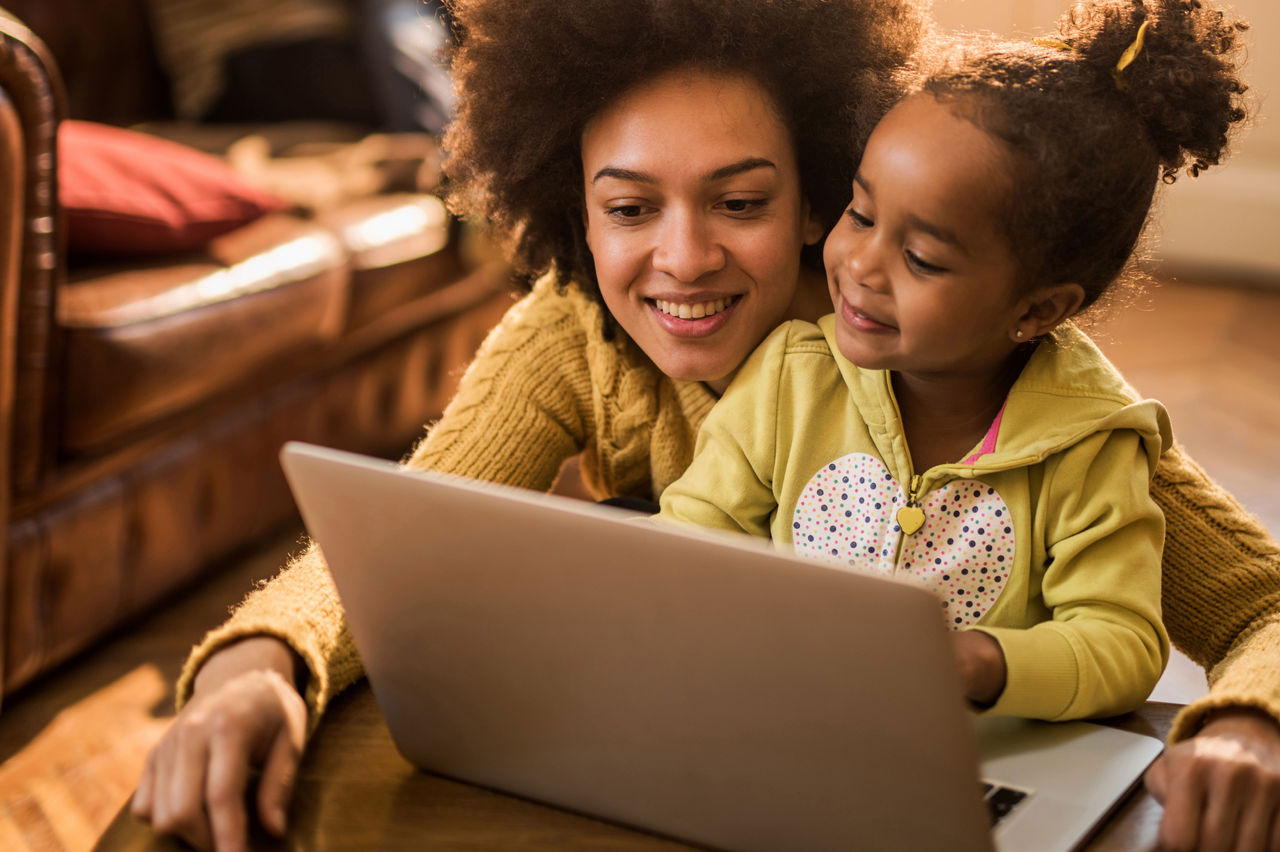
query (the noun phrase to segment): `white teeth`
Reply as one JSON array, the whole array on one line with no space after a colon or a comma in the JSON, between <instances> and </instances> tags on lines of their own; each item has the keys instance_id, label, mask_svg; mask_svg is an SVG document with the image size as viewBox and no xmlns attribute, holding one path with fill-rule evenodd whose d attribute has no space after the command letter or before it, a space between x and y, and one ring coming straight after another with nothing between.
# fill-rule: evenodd
<instances>
[{"instance_id":1,"label":"white teeth","mask_svg":"<svg viewBox=\"0 0 1280 852\"><path fill-rule=\"evenodd\" d=\"M671 316L683 319L699 319L712 316L726 309L732 302L733 298L723 298L714 301L702 303L680 303L658 299L655 303L659 310Z\"/></svg>"}]
</instances>

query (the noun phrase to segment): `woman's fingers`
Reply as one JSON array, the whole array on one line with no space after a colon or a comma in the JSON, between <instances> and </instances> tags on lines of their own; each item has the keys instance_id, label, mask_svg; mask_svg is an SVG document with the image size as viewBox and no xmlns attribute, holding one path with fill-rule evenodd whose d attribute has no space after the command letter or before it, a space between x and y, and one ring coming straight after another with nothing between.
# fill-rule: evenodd
<instances>
[{"instance_id":1,"label":"woman's fingers","mask_svg":"<svg viewBox=\"0 0 1280 852\"><path fill-rule=\"evenodd\" d=\"M144 766L143 772L131 801L131 812L134 817L141 820L149 821L151 817L154 783L154 768L155 753L154 749L148 753Z\"/></svg>"},{"instance_id":2,"label":"woman's fingers","mask_svg":"<svg viewBox=\"0 0 1280 852\"><path fill-rule=\"evenodd\" d=\"M1198 849L1202 852L1233 852L1237 847L1235 841L1240 829L1243 800L1251 791L1245 773L1239 765L1227 763L1218 765L1205 765L1202 770L1205 776L1206 799L1203 812Z\"/></svg>"},{"instance_id":3,"label":"woman's fingers","mask_svg":"<svg viewBox=\"0 0 1280 852\"><path fill-rule=\"evenodd\" d=\"M288 807L292 797L305 742L307 718L307 708L300 696L290 686L280 683L283 721L267 751L258 787L258 811L260 819L268 830L279 836L285 833Z\"/></svg>"},{"instance_id":4,"label":"woman's fingers","mask_svg":"<svg viewBox=\"0 0 1280 852\"><path fill-rule=\"evenodd\" d=\"M1239 830L1236 836L1236 845L1233 852L1268 852L1276 813L1277 804L1273 791L1260 787L1246 794L1246 799L1240 810Z\"/></svg>"},{"instance_id":5,"label":"woman's fingers","mask_svg":"<svg viewBox=\"0 0 1280 852\"><path fill-rule=\"evenodd\" d=\"M259 800L271 806L261 811L268 829L283 832L283 814L289 801L305 741L307 709L305 703L288 681L274 671L253 671L229 679L191 701L179 714L149 756L132 806L135 814L150 821L157 833L179 836L197 849L216 849L220 852L238 852L246 847L248 832L246 794L253 767L264 767Z\"/></svg>"},{"instance_id":6,"label":"woman's fingers","mask_svg":"<svg viewBox=\"0 0 1280 852\"><path fill-rule=\"evenodd\" d=\"M205 769L208 753L208 744L200 725L179 719L167 736L170 745L160 754L153 825L160 832L180 836L196 849L212 849L212 839L204 807Z\"/></svg>"},{"instance_id":7,"label":"woman's fingers","mask_svg":"<svg viewBox=\"0 0 1280 852\"><path fill-rule=\"evenodd\" d=\"M1172 746L1147 774L1147 787L1166 806L1159 831L1160 849L1172 851L1193 850L1200 852L1280 852L1280 727L1267 715L1248 709L1223 712L1206 725L1197 736Z\"/></svg>"},{"instance_id":8,"label":"woman's fingers","mask_svg":"<svg viewBox=\"0 0 1280 852\"><path fill-rule=\"evenodd\" d=\"M1191 743L1185 742L1175 746L1165 753L1147 774L1147 784L1155 797L1163 802L1165 807L1158 834L1159 848L1168 852L1190 852L1197 848L1204 800L1203 779L1189 770L1191 762L1189 754L1179 750Z\"/></svg>"},{"instance_id":9,"label":"woman's fingers","mask_svg":"<svg viewBox=\"0 0 1280 852\"><path fill-rule=\"evenodd\" d=\"M248 746L238 730L231 726L215 734L211 742L204 798L215 849L219 852L239 852L245 848L248 830L245 796L250 771Z\"/></svg>"}]
</instances>

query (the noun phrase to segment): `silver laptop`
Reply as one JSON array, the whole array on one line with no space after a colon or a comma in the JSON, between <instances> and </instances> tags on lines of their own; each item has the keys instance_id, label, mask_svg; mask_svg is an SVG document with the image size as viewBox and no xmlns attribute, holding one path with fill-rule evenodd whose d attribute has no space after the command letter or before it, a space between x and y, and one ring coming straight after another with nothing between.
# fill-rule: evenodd
<instances>
[{"instance_id":1,"label":"silver laptop","mask_svg":"<svg viewBox=\"0 0 1280 852\"><path fill-rule=\"evenodd\" d=\"M1055 850L1076 846L1130 788L1162 748L1156 739L1083 723L1059 725L972 717L962 700L947 633L935 598L917 587L786 556L747 536L667 528L614 509L478 482L407 470L393 463L302 444L287 444L281 457L306 525L325 553L368 677L399 751L425 770L711 847L729 850Z\"/></svg>"}]
</instances>

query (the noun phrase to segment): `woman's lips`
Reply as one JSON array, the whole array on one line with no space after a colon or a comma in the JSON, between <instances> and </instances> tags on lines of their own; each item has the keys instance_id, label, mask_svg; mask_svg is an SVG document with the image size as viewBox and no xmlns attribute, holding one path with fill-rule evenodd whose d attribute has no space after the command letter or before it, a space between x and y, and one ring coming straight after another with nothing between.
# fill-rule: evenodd
<instances>
[{"instance_id":1,"label":"woman's lips","mask_svg":"<svg viewBox=\"0 0 1280 852\"><path fill-rule=\"evenodd\" d=\"M730 296L694 302L657 299L646 300L657 322L669 333L675 336L690 338L703 337L714 333L724 326L733 314L740 300L741 296ZM712 312L708 315L709 308Z\"/></svg>"}]
</instances>

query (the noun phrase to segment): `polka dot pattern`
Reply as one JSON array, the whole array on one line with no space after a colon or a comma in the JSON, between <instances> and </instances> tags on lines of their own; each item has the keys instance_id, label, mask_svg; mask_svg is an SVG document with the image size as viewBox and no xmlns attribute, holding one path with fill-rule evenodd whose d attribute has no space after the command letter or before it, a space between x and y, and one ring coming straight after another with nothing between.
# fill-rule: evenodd
<instances>
[{"instance_id":1,"label":"polka dot pattern","mask_svg":"<svg viewBox=\"0 0 1280 852\"><path fill-rule=\"evenodd\" d=\"M895 571L895 552L901 532L895 514L906 502L906 495L879 459L867 454L854 453L823 466L809 481L797 502L792 527L795 550L802 555L834 562L850 569L914 580L939 595L949 625L956 630L974 625L992 607L1007 583L1015 554L1013 527L1009 509L996 490L978 480L956 480L927 494L921 505L926 520L918 532L905 538Z\"/></svg>"}]
</instances>

